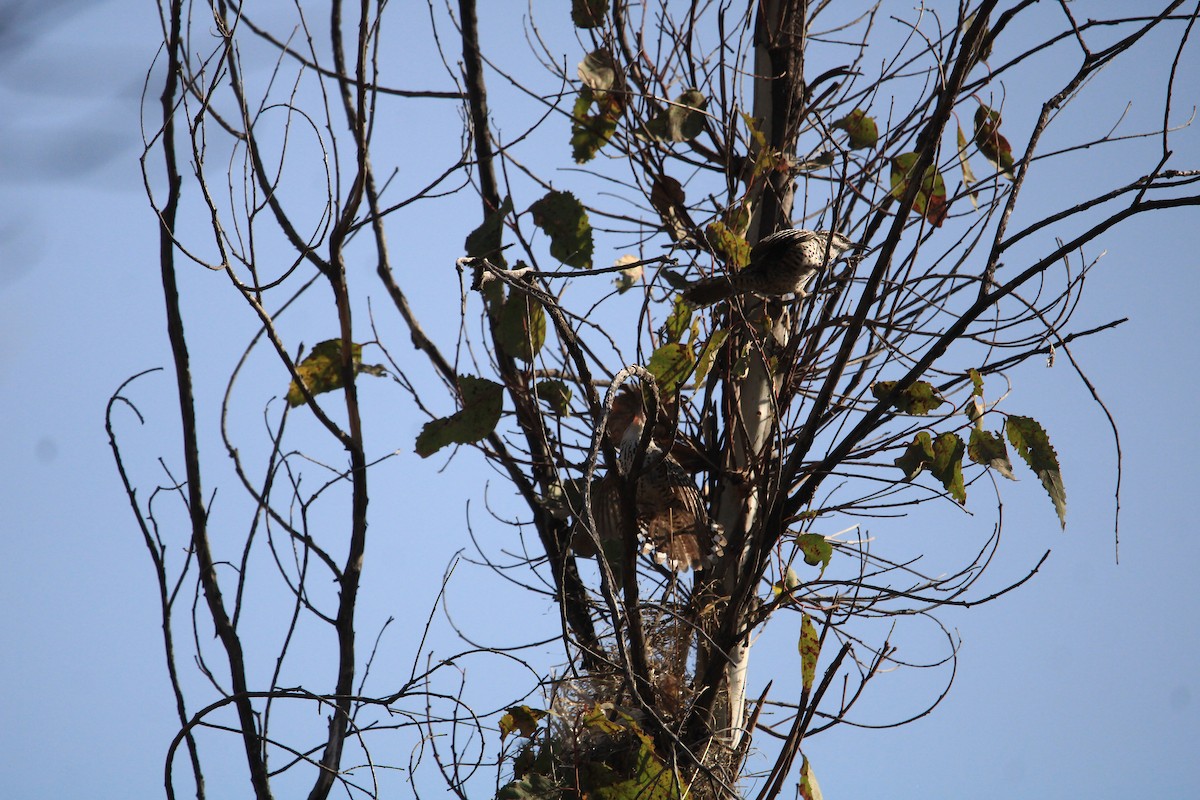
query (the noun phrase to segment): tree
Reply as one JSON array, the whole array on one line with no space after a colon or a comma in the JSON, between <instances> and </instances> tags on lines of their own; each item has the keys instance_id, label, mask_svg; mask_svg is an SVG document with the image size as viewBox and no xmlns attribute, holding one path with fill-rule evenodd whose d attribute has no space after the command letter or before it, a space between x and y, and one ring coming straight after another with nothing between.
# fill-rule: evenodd
<instances>
[{"instance_id":1,"label":"tree","mask_svg":"<svg viewBox=\"0 0 1200 800\"><path fill-rule=\"evenodd\" d=\"M169 520L156 491L144 500L109 416L114 453L160 586L165 649L181 728L167 755L166 794L176 796L176 761L186 752L196 796L204 796L204 731L237 735L256 798L293 786L376 796L410 747L464 798L500 728L496 788L502 797L779 795L799 756L801 793L819 795L803 742L845 720L883 671L903 664L872 622L936 614L998 598L978 584L999 544L1000 518L960 524L978 538L967 559L926 569L937 554L866 535L864 519L938 519L967 507L977 516L1017 470L1035 475L1065 527L1066 487L1048 432L1020 408L1019 375L1028 360L1061 354L1092 388L1069 343L1120 323L1079 331L1070 322L1104 233L1135 215L1197 205L1197 172L1171 164L1173 75L1195 20L1175 1L1147 15L1081 21L1073 5L983 2L885 18L881 6L767 0L742 4L572 2L570 29L526 19L528 48L541 67L508 71L509 52L469 0L428 14L446 76L435 90L393 85L422 55L412 16L382 4L322 6L325 30L303 5L276 21L233 3L162 2L161 102L147 105L146 185L161 226L161 267L181 417L182 473L166 468L187 523ZM479 547L491 569L554 603L557 630L515 624L525 647L429 655L421 628L403 681L364 646L360 601L380 482L396 444L373 433L401 407L427 416L413 447L458 469L476 452L510 485L512 500L486 497L491 517L512 530L500 553ZM682 299L687 286L767 263L772 232L792 228L838 232L855 245L842 259L831 232L813 278L792 297L742 294L699 308ZM1160 129L1124 134L1063 123L1063 108L1103 88L1100 71L1120 59L1151 57L1167 63ZM217 310L246 313L254 325L222 398L193 376L192 347L225 349L223 331L184 326L189 271L220 279L235 291ZM1160 145L1143 167L1108 160L1093 192L1055 183L1054 213L1031 217L1021 211L1044 169L1140 138ZM545 695L475 710L455 683L466 658L520 659ZM798 686L752 679L753 636L796 614L802 671ZM206 487L227 464L249 503L249 523L231 540L236 513ZM419 243L433 208L447 266L400 267ZM203 687L196 687L177 654L179 625L190 626ZM695 565L654 555L685 535L705 542ZM458 320L414 298L460 286ZM259 615L278 633L272 649L245 633L245 615ZM782 742L765 766L747 759L764 728ZM1070 52L1074 68L1051 77L1040 60L1049 51ZM225 454L213 455L205 425L218 406ZM324 724L320 737L293 710L317 706ZM647 488L667 482L688 497L675 505ZM1144 43L1163 31L1175 44L1154 57ZM249 411L233 395L235 381L251 384ZM109 409L139 407L123 385ZM931 667L953 662L957 640L946 631L946 655ZM262 414L266 446L244 426ZM400 356L395 337L409 337L417 357ZM557 665L537 651L557 639ZM374 402L372 382L397 390Z\"/></svg>"}]
</instances>

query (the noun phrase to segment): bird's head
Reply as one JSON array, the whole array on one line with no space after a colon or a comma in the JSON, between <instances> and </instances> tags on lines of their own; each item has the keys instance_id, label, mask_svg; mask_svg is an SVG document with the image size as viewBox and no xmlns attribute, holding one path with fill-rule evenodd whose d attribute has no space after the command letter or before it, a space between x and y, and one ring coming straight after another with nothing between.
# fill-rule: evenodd
<instances>
[{"instance_id":1,"label":"bird's head","mask_svg":"<svg viewBox=\"0 0 1200 800\"><path fill-rule=\"evenodd\" d=\"M850 238L843 234L838 232L826 232L828 236L830 245L831 255L835 257L848 250L859 250L864 249L864 245L853 242Z\"/></svg>"}]
</instances>

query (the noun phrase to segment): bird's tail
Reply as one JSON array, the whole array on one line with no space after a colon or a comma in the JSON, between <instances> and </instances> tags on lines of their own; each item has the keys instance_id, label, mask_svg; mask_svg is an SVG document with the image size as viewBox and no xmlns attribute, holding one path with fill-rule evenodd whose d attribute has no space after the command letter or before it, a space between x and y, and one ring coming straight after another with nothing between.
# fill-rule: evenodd
<instances>
[{"instance_id":1,"label":"bird's tail","mask_svg":"<svg viewBox=\"0 0 1200 800\"><path fill-rule=\"evenodd\" d=\"M688 287L682 294L684 300L696 307L707 306L721 301L731 296L734 292L734 287L727 276L716 276L710 278L699 280Z\"/></svg>"}]
</instances>

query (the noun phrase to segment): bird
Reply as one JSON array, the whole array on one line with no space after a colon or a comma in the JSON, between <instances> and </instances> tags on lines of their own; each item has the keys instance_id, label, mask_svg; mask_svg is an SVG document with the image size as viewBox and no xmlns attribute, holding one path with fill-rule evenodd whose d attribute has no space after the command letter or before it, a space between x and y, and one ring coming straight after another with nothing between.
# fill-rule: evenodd
<instances>
[{"instance_id":1,"label":"bird","mask_svg":"<svg viewBox=\"0 0 1200 800\"><path fill-rule=\"evenodd\" d=\"M675 458L651 441L646 450L636 484L636 506L638 526L643 540L642 551L673 571L701 570L722 556L725 540L721 526L710 519L695 480ZM638 409L627 427L618 447L617 472L626 478L631 475L645 423L644 414ZM619 519L619 493L610 489L600 493L609 507L596 515L599 528L609 527L613 519Z\"/></svg>"},{"instance_id":2,"label":"bird","mask_svg":"<svg viewBox=\"0 0 1200 800\"><path fill-rule=\"evenodd\" d=\"M826 230L793 229L777 231L762 239L751 249L749 265L736 272L700 280L689 286L683 293L683 299L697 307L713 304L739 294L752 293L767 296L778 296L793 294L800 298L807 296L806 286L817 273L848 250L860 248L843 234Z\"/></svg>"}]
</instances>

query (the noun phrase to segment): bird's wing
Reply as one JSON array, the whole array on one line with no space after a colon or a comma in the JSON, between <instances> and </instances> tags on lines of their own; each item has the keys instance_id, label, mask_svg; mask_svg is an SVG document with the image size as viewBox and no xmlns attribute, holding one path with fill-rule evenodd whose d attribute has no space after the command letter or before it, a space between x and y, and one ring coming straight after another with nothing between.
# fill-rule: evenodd
<instances>
[{"instance_id":1,"label":"bird's wing","mask_svg":"<svg viewBox=\"0 0 1200 800\"><path fill-rule=\"evenodd\" d=\"M724 540L719 527L711 522L694 478L673 459L668 457L654 466L640 479L638 495L639 516L645 538L645 550L671 569L685 571L690 568L701 568L722 552Z\"/></svg>"},{"instance_id":2,"label":"bird's wing","mask_svg":"<svg viewBox=\"0 0 1200 800\"><path fill-rule=\"evenodd\" d=\"M608 474L593 480L591 496L593 517L595 522L596 534L601 546L621 539L622 522L619 486L616 476L612 474ZM584 525L582 511L576 516L576 520L572 533L572 548L578 556L589 557L596 555L597 551L596 544Z\"/></svg>"},{"instance_id":3,"label":"bird's wing","mask_svg":"<svg viewBox=\"0 0 1200 800\"><path fill-rule=\"evenodd\" d=\"M773 257L781 250L788 247L797 246L818 236L818 232L801 229L784 229L775 232L763 238L752 247L750 254L750 260L751 264Z\"/></svg>"}]
</instances>

